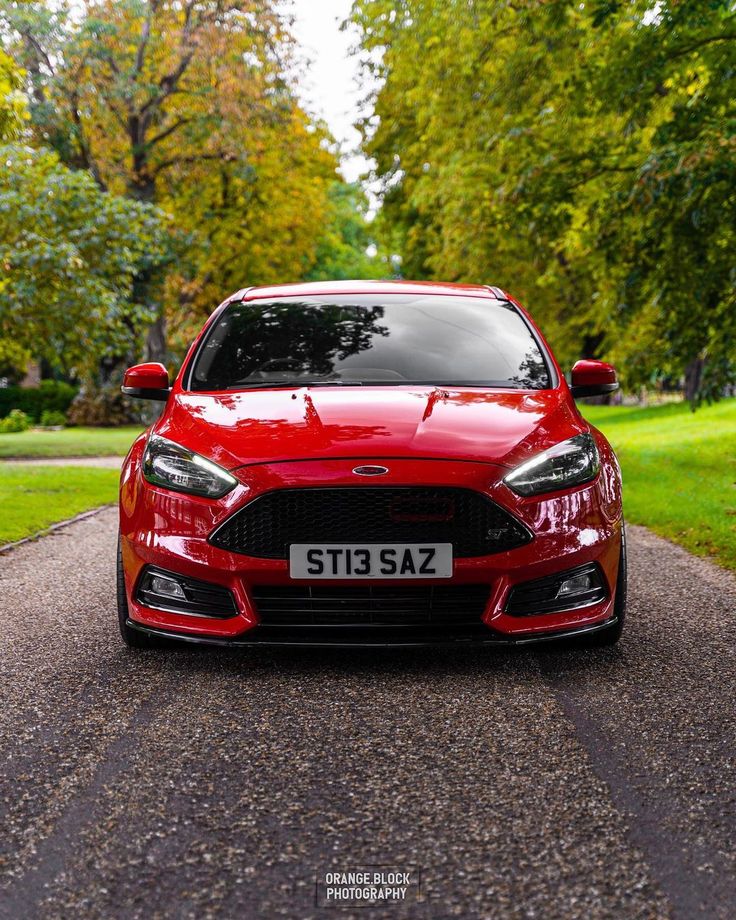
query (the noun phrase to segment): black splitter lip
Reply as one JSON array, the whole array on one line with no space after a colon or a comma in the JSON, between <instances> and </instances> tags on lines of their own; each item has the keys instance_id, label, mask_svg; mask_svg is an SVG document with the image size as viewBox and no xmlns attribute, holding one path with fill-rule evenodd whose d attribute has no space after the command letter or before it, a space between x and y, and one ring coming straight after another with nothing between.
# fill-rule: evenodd
<instances>
[{"instance_id":1,"label":"black splitter lip","mask_svg":"<svg viewBox=\"0 0 736 920\"><path fill-rule=\"evenodd\" d=\"M333 648L416 648L437 647L441 648L510 647L528 645L580 637L596 633L616 624L619 618L615 615L603 622L584 627L564 630L551 633L509 638L488 630L489 637L426 639L419 638L413 639L398 638L392 641L355 641L346 636L344 640L328 641L316 639L312 641L301 638L258 638L258 626L250 630L252 638L225 639L214 637L187 634L147 627L128 618L127 623L129 627L154 638L222 648L290 647Z\"/></svg>"}]
</instances>

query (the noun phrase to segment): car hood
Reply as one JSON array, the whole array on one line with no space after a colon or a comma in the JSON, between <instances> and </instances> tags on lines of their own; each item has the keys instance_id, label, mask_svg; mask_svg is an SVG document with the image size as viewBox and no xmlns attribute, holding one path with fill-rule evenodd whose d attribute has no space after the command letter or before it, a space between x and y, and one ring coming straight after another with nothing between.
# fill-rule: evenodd
<instances>
[{"instance_id":1,"label":"car hood","mask_svg":"<svg viewBox=\"0 0 736 920\"><path fill-rule=\"evenodd\" d=\"M211 393L176 392L155 431L212 459L230 470L245 465L307 459L334 458L388 458L409 457L468 460L513 466L537 452L587 429L566 391L561 389L538 391L378 386L374 387L323 387Z\"/></svg>"}]
</instances>

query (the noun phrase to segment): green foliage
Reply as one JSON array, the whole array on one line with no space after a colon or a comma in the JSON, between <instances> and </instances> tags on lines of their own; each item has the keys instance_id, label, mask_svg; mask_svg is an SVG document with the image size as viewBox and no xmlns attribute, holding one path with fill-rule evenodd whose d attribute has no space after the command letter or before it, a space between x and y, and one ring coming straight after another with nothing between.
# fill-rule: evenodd
<instances>
[{"instance_id":1,"label":"green foliage","mask_svg":"<svg viewBox=\"0 0 736 920\"><path fill-rule=\"evenodd\" d=\"M11 384L17 384L24 378L28 365L32 358L30 350L24 347L13 338L0 338L0 377L6 378Z\"/></svg>"},{"instance_id":2,"label":"green foliage","mask_svg":"<svg viewBox=\"0 0 736 920\"><path fill-rule=\"evenodd\" d=\"M65 413L54 410L44 410L41 415L40 420L40 425L44 427L63 427L66 423L66 417Z\"/></svg>"},{"instance_id":3,"label":"green foliage","mask_svg":"<svg viewBox=\"0 0 736 920\"><path fill-rule=\"evenodd\" d=\"M131 299L137 272L165 261L168 255L168 240L164 232L162 217L152 207L101 191L88 173L63 167L55 153L18 146L0 147L0 159L4 167L0 174L0 264L5 269L0 277L0 332L55 366L79 376L96 368L101 358L128 353L150 317L145 305Z\"/></svg>"},{"instance_id":4,"label":"green foliage","mask_svg":"<svg viewBox=\"0 0 736 920\"><path fill-rule=\"evenodd\" d=\"M0 434L20 433L28 430L31 426L31 420L28 415L19 409L12 409L8 416L0 420Z\"/></svg>"},{"instance_id":5,"label":"green foliage","mask_svg":"<svg viewBox=\"0 0 736 920\"><path fill-rule=\"evenodd\" d=\"M26 114L25 99L22 93L22 73L12 60L7 54L0 50L0 142L11 140L19 135Z\"/></svg>"},{"instance_id":6,"label":"green foliage","mask_svg":"<svg viewBox=\"0 0 736 920\"><path fill-rule=\"evenodd\" d=\"M53 147L67 166L88 171L102 188L162 207L189 242L176 264L139 266L131 299L146 304L155 321L148 338L148 359L166 360L166 323L178 352L224 294L244 286L303 278L319 259L320 240L332 233L333 202L327 196L336 179L337 160L324 127L312 123L299 104L293 85L294 64L287 20L279 0L240 3L229 0L85 0L51 5L32 1L0 7L0 29L27 72L33 142Z\"/></svg>"},{"instance_id":7,"label":"green foliage","mask_svg":"<svg viewBox=\"0 0 736 920\"><path fill-rule=\"evenodd\" d=\"M6 416L15 408L20 409L36 422L40 420L42 415L46 411L53 411L65 414L72 402L77 392L77 388L63 381L43 380L37 388L23 388L15 386L0 388L0 418Z\"/></svg>"},{"instance_id":8,"label":"green foliage","mask_svg":"<svg viewBox=\"0 0 736 920\"><path fill-rule=\"evenodd\" d=\"M314 262L304 280L336 280L381 278L385 273L385 265L376 257L369 256L367 250L374 243L366 219L368 204L366 196L358 184L349 184L335 181L329 189L329 206L326 228L317 245Z\"/></svg>"},{"instance_id":9,"label":"green foliage","mask_svg":"<svg viewBox=\"0 0 736 920\"><path fill-rule=\"evenodd\" d=\"M369 67L378 79L374 116L364 125L366 151L375 158L383 188L382 239L400 250L405 275L496 283L520 295L543 323L564 362L586 355L618 360L627 385L639 384L664 375L677 376L704 357L707 371L699 386L716 394L729 379L736 357L736 275L732 266L736 239L736 150L733 76L736 71L736 31L732 3L708 0L579 4L566 0L509 4L503 0L428 2L421 0L355 0L353 11Z\"/></svg>"}]
</instances>

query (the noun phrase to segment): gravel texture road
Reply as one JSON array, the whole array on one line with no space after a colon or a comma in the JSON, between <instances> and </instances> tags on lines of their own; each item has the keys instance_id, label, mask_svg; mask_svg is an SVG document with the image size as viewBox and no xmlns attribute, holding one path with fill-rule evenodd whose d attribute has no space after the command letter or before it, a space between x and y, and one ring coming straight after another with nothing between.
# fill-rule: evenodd
<instances>
[{"instance_id":1,"label":"gravel texture road","mask_svg":"<svg viewBox=\"0 0 736 920\"><path fill-rule=\"evenodd\" d=\"M21 918L377 918L728 918L736 917L736 740L736 579L640 529L630 528L631 581L629 629L615 650L404 651L126 650L118 640L113 597L116 513L110 509L0 558L0 918ZM350 909L315 906L316 874L374 864L422 868L422 898L419 902Z\"/></svg>"}]
</instances>

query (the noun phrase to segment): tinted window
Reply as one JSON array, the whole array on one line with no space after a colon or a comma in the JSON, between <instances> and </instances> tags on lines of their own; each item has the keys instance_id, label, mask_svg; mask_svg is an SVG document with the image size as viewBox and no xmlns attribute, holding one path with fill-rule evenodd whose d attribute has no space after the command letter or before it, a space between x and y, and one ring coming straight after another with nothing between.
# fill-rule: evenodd
<instances>
[{"instance_id":1,"label":"tinted window","mask_svg":"<svg viewBox=\"0 0 736 920\"><path fill-rule=\"evenodd\" d=\"M209 333L196 358L191 379L193 390L215 390L271 384L300 384L311 382L394 384L409 383L543 388L551 385L545 361L523 318L511 305L490 299L409 294L405 295L346 295L312 299L284 298L235 303L226 308Z\"/></svg>"}]
</instances>

